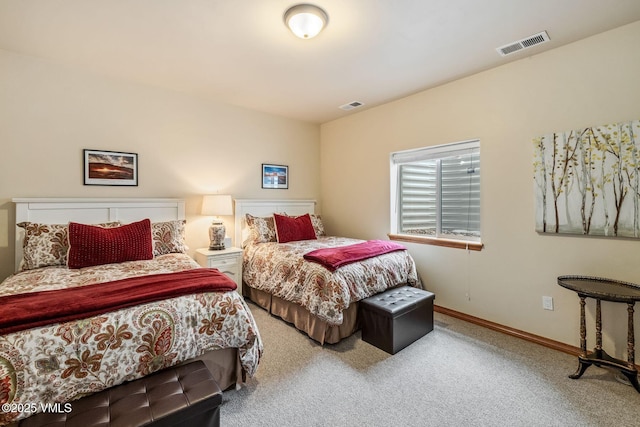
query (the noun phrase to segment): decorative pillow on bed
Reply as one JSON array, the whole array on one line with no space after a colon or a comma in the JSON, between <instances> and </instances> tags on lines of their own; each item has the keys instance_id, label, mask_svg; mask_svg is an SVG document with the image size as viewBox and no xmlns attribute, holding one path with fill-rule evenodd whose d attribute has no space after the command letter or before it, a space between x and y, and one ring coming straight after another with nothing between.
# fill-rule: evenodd
<instances>
[{"instance_id":1,"label":"decorative pillow on bed","mask_svg":"<svg viewBox=\"0 0 640 427\"><path fill-rule=\"evenodd\" d=\"M243 247L245 247L249 244L258 243L277 242L274 219L273 217L256 217L246 213L245 217L247 226L249 230L249 235L243 243Z\"/></svg>"},{"instance_id":2,"label":"decorative pillow on bed","mask_svg":"<svg viewBox=\"0 0 640 427\"><path fill-rule=\"evenodd\" d=\"M23 257L20 269L22 271L34 269L49 266L63 266L67 264L67 254L69 249L68 232L68 224L47 224L28 222L21 222L16 225L25 230L23 246ZM122 224L118 221L95 225L107 228L118 227Z\"/></svg>"},{"instance_id":3,"label":"decorative pillow on bed","mask_svg":"<svg viewBox=\"0 0 640 427\"><path fill-rule=\"evenodd\" d=\"M323 223L320 215L311 213L309 215L311 219L312 224L315 231L316 237L322 237L326 236L326 235ZM287 216L292 217L291 215L287 215Z\"/></svg>"},{"instance_id":4,"label":"decorative pillow on bed","mask_svg":"<svg viewBox=\"0 0 640 427\"><path fill-rule=\"evenodd\" d=\"M304 240L312 240L316 239L316 234L309 214L293 217L274 214L274 218L277 237L277 242L282 243Z\"/></svg>"},{"instance_id":5,"label":"decorative pillow on bed","mask_svg":"<svg viewBox=\"0 0 640 427\"><path fill-rule=\"evenodd\" d=\"M322 237L326 235L323 223L320 215L312 214L310 214L311 221L314 229L315 231L316 237Z\"/></svg>"},{"instance_id":6,"label":"decorative pillow on bed","mask_svg":"<svg viewBox=\"0 0 640 427\"><path fill-rule=\"evenodd\" d=\"M153 258L153 242L151 236L151 224L149 218L141 221L110 229L71 222L69 224L69 243L68 268L80 268L98 265L138 260L149 260Z\"/></svg>"},{"instance_id":7,"label":"decorative pillow on bed","mask_svg":"<svg viewBox=\"0 0 640 427\"><path fill-rule=\"evenodd\" d=\"M186 253L188 249L185 243L185 228L186 220L171 220L173 221L151 223L151 228L153 243L153 255L156 256L172 253Z\"/></svg>"}]
</instances>

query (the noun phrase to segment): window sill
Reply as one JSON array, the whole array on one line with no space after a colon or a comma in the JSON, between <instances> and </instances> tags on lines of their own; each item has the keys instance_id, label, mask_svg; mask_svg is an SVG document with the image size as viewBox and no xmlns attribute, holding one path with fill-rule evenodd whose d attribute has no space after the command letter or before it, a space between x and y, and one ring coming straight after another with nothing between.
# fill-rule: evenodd
<instances>
[{"instance_id":1,"label":"window sill","mask_svg":"<svg viewBox=\"0 0 640 427\"><path fill-rule=\"evenodd\" d=\"M418 236L402 234L403 235L395 234L387 234L391 241L392 240L408 242L413 243L433 245L454 248L478 251L482 250L484 246L481 242L475 242L458 240Z\"/></svg>"}]
</instances>

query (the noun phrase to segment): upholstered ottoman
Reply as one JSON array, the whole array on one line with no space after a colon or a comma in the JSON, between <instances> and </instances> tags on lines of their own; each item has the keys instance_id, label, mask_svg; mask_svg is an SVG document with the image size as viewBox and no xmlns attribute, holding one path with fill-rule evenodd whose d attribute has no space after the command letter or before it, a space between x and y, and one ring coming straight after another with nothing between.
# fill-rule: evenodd
<instances>
[{"instance_id":1,"label":"upholstered ottoman","mask_svg":"<svg viewBox=\"0 0 640 427\"><path fill-rule=\"evenodd\" d=\"M434 294L430 292L408 286L390 289L384 292L362 300L360 304L360 319L362 330L362 339L367 342L391 354L395 354L429 332L433 330L433 308Z\"/></svg>"},{"instance_id":2,"label":"upholstered ottoman","mask_svg":"<svg viewBox=\"0 0 640 427\"><path fill-rule=\"evenodd\" d=\"M122 427L152 426L157 427L182 426L196 427L211 427L220 425L220 416L219 407L222 402L222 392L202 361L197 361L192 363L163 370L146 377L116 386L71 402L72 410L68 413L41 413L25 419L20 423L20 427L46 426L51 427L95 427L99 426Z\"/></svg>"}]
</instances>

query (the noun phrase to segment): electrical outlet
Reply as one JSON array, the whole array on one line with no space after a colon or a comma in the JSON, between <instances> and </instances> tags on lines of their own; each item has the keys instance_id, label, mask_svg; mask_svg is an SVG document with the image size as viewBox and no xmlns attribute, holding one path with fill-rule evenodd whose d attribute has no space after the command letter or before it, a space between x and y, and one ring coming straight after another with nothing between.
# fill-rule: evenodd
<instances>
[{"instance_id":1,"label":"electrical outlet","mask_svg":"<svg viewBox=\"0 0 640 427\"><path fill-rule=\"evenodd\" d=\"M542 303L543 309L552 311L554 310L553 305L553 298L550 296L543 296L542 299Z\"/></svg>"}]
</instances>

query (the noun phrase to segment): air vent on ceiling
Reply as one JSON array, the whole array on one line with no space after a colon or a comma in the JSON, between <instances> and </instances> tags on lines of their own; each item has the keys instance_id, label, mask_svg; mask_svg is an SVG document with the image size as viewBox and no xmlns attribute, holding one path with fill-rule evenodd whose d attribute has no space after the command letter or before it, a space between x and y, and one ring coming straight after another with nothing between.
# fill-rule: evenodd
<instances>
[{"instance_id":1,"label":"air vent on ceiling","mask_svg":"<svg viewBox=\"0 0 640 427\"><path fill-rule=\"evenodd\" d=\"M363 102L354 101L353 102L346 104L343 105L339 107L341 109L347 111L360 107L365 104L361 103Z\"/></svg>"},{"instance_id":2,"label":"air vent on ceiling","mask_svg":"<svg viewBox=\"0 0 640 427\"><path fill-rule=\"evenodd\" d=\"M526 38L503 46L496 49L501 56L505 56L536 45L549 41L550 39L546 31L544 31L537 34L532 35Z\"/></svg>"}]
</instances>

